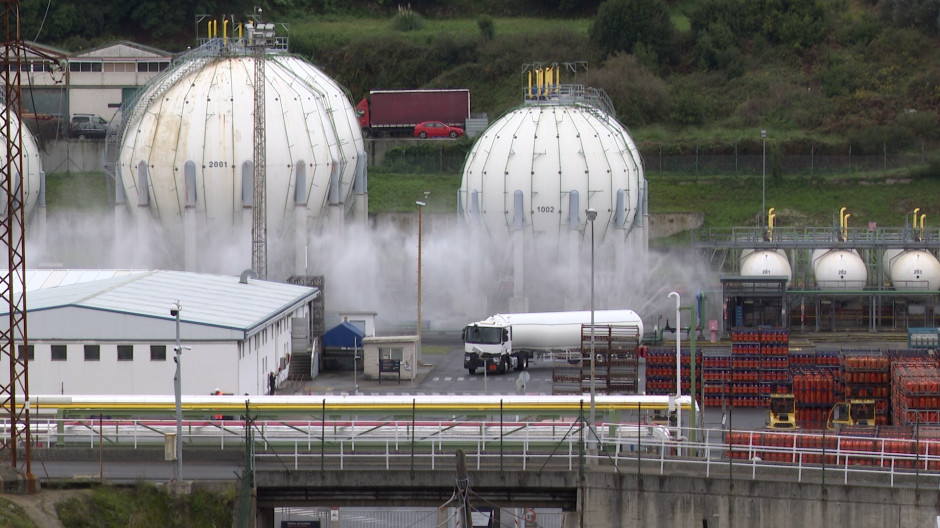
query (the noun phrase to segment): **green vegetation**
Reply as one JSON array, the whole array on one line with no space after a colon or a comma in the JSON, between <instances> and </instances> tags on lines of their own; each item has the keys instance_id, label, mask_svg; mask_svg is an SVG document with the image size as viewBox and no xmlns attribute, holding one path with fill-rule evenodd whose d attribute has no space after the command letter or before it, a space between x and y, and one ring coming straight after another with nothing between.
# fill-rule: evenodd
<instances>
[{"instance_id":1,"label":"green vegetation","mask_svg":"<svg viewBox=\"0 0 940 528\"><path fill-rule=\"evenodd\" d=\"M99 172L83 173L74 172L70 173L64 173L46 174L46 186L47 202L50 206L70 209L101 210L109 207L108 191L105 174Z\"/></svg>"},{"instance_id":2,"label":"green vegetation","mask_svg":"<svg viewBox=\"0 0 940 528\"><path fill-rule=\"evenodd\" d=\"M228 494L195 489L187 496L173 496L151 485L139 485L129 488L106 486L95 488L89 496L78 496L57 504L57 514L63 525L69 528L169 528L208 527L232 527L232 513L234 509L234 491Z\"/></svg>"},{"instance_id":3,"label":"green vegetation","mask_svg":"<svg viewBox=\"0 0 940 528\"><path fill-rule=\"evenodd\" d=\"M20 507L12 503L5 499L0 498L0 526L7 528L38 528L28 517L26 512Z\"/></svg>"}]
</instances>

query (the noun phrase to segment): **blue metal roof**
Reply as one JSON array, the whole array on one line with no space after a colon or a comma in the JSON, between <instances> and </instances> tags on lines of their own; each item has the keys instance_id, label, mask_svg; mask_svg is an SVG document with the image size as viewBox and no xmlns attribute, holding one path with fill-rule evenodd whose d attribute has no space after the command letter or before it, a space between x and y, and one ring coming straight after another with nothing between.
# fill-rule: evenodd
<instances>
[{"instance_id":1,"label":"blue metal roof","mask_svg":"<svg viewBox=\"0 0 940 528\"><path fill-rule=\"evenodd\" d=\"M365 335L363 330L348 322L344 321L323 334L323 343L325 347L347 348L362 347L362 339Z\"/></svg>"}]
</instances>

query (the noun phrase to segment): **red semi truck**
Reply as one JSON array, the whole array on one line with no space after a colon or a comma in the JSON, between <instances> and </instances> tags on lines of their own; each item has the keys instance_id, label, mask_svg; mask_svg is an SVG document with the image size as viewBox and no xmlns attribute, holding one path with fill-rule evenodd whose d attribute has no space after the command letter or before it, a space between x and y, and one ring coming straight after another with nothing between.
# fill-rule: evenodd
<instances>
[{"instance_id":1,"label":"red semi truck","mask_svg":"<svg viewBox=\"0 0 940 528\"><path fill-rule=\"evenodd\" d=\"M370 92L371 102L364 98L356 106L363 137L379 137L383 135L406 135L411 136L415 126L423 121L439 121L451 126L465 127L466 121L470 114L470 94L468 89L444 89L440 90L376 90Z\"/></svg>"}]
</instances>

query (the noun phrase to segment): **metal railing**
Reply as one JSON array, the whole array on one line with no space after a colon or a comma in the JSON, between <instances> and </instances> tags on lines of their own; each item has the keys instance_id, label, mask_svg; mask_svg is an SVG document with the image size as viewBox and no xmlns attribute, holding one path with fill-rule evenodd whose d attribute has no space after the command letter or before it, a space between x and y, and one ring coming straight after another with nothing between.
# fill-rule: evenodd
<instances>
[{"instance_id":1,"label":"metal railing","mask_svg":"<svg viewBox=\"0 0 940 528\"><path fill-rule=\"evenodd\" d=\"M901 487L940 488L940 439L907 439L841 435L820 431L785 432L683 428L680 435L665 426L628 423L598 423L595 436L582 420L524 421L419 421L399 420L377 421L337 420L333 421L256 421L251 429L257 470L293 470L408 469L453 470L453 456L459 448L466 454L467 466L480 470L571 471L591 466L648 474L763 479ZM33 449L138 449L164 446L168 434L175 433L175 420L56 419L31 422ZM182 441L187 449L242 450L246 442L245 422L238 420L184 421Z\"/></svg>"}]
</instances>

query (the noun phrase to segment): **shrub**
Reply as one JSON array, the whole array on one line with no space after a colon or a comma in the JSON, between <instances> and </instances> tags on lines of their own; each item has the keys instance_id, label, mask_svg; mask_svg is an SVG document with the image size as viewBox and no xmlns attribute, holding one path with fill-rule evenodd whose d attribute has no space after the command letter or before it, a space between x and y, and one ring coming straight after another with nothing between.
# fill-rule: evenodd
<instances>
[{"instance_id":1,"label":"shrub","mask_svg":"<svg viewBox=\"0 0 940 528\"><path fill-rule=\"evenodd\" d=\"M667 8L663 0L606 0L599 8L594 21L589 30L590 39L607 55L619 52L635 53L637 44L646 44L660 58L669 57L672 38L674 31Z\"/></svg>"},{"instance_id":2,"label":"shrub","mask_svg":"<svg viewBox=\"0 0 940 528\"><path fill-rule=\"evenodd\" d=\"M477 19L477 23L481 36L486 40L492 40L495 36L495 25L492 17L488 15L482 15Z\"/></svg>"},{"instance_id":3,"label":"shrub","mask_svg":"<svg viewBox=\"0 0 940 528\"><path fill-rule=\"evenodd\" d=\"M419 30L424 27L424 20L422 16L411 9L411 4L404 7L399 4L397 14L392 18L391 26L394 30L404 32Z\"/></svg>"},{"instance_id":4,"label":"shrub","mask_svg":"<svg viewBox=\"0 0 940 528\"><path fill-rule=\"evenodd\" d=\"M635 56L619 53L607 59L602 68L592 71L591 82L606 92L616 108L619 120L629 126L638 126L665 121L669 115L669 95L666 83L647 68L639 64Z\"/></svg>"}]
</instances>

